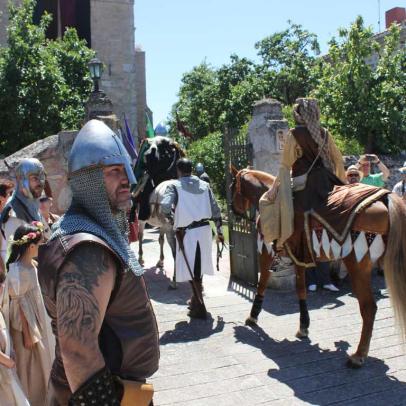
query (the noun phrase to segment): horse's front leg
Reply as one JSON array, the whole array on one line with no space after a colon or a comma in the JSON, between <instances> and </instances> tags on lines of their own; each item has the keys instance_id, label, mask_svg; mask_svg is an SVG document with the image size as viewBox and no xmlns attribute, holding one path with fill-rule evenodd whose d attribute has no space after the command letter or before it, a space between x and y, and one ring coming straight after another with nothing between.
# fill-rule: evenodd
<instances>
[{"instance_id":1,"label":"horse's front leg","mask_svg":"<svg viewBox=\"0 0 406 406\"><path fill-rule=\"evenodd\" d=\"M167 241L171 249L172 254L174 262L174 271L172 281L170 285L169 284L169 289L177 289L176 276L176 241L175 232L172 226L169 226L166 232L166 235Z\"/></svg>"},{"instance_id":2,"label":"horse's front leg","mask_svg":"<svg viewBox=\"0 0 406 406\"><path fill-rule=\"evenodd\" d=\"M349 256L344 259L344 262L348 270L351 279L352 289L358 300L361 314L363 321L360 341L356 352L349 357L348 362L348 367L359 368L364 364L368 354L373 328L377 306L373 295L371 283L371 275L372 265L368 254L365 258L358 264L353 251Z\"/></svg>"},{"instance_id":3,"label":"horse's front leg","mask_svg":"<svg viewBox=\"0 0 406 406\"><path fill-rule=\"evenodd\" d=\"M271 275L270 267L273 259L273 255L268 253L267 249L264 244L262 252L259 258L260 272L260 278L257 286L257 290L251 310L250 315L246 320L247 325L255 326L257 323L259 314L262 310L263 302L269 279Z\"/></svg>"},{"instance_id":4,"label":"horse's front leg","mask_svg":"<svg viewBox=\"0 0 406 406\"><path fill-rule=\"evenodd\" d=\"M296 337L300 338L304 338L308 337L309 332L310 320L309 313L307 307L307 301L306 303L307 296L305 274L305 268L303 267L296 266L296 290L299 301L300 315L300 324L298 332L296 333Z\"/></svg>"},{"instance_id":5,"label":"horse's front leg","mask_svg":"<svg viewBox=\"0 0 406 406\"><path fill-rule=\"evenodd\" d=\"M162 228L162 226L159 230L159 236L160 254L160 258L156 265L157 268L162 269L163 269L164 265L164 232Z\"/></svg>"},{"instance_id":6,"label":"horse's front leg","mask_svg":"<svg viewBox=\"0 0 406 406\"><path fill-rule=\"evenodd\" d=\"M142 267L144 265L143 254L143 250L142 246L143 240L143 234L145 226L145 222L143 221L139 221L138 239L139 243L138 257L138 261Z\"/></svg>"}]
</instances>

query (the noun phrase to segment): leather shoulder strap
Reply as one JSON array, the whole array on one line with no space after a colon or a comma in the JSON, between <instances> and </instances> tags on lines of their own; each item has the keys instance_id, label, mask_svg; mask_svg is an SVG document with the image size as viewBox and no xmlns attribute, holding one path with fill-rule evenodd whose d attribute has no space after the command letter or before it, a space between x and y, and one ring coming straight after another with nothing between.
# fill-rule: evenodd
<instances>
[{"instance_id":1,"label":"leather shoulder strap","mask_svg":"<svg viewBox=\"0 0 406 406\"><path fill-rule=\"evenodd\" d=\"M91 243L103 246L106 249L121 263L122 261L118 256L106 242L100 238L92 234L88 233L77 233L72 235L59 237L62 246L65 253L65 256L69 254L73 249L79 245L86 243Z\"/></svg>"}]
</instances>

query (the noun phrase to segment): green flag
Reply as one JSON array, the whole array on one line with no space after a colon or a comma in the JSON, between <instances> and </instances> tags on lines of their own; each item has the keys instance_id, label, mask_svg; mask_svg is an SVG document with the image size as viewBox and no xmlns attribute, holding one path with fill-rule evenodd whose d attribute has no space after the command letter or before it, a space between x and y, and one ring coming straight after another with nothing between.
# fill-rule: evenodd
<instances>
[{"instance_id":1,"label":"green flag","mask_svg":"<svg viewBox=\"0 0 406 406\"><path fill-rule=\"evenodd\" d=\"M155 134L154 130L153 125L149 116L147 112L145 112L146 120L146 134L147 138L152 138L156 135Z\"/></svg>"}]
</instances>

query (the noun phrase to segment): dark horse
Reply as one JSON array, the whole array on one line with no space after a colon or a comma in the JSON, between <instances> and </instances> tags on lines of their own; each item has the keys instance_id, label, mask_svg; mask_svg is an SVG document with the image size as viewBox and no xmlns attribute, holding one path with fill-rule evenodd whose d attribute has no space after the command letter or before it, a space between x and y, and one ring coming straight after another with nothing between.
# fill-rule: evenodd
<instances>
[{"instance_id":1,"label":"dark horse","mask_svg":"<svg viewBox=\"0 0 406 406\"><path fill-rule=\"evenodd\" d=\"M321 230L311 223L313 252L318 261L324 262L342 258L348 270L351 280L353 292L357 297L363 322L360 341L356 352L349 357L348 365L354 367L361 367L364 363L368 354L375 316L377 308L371 286L372 263L384 256L385 261L384 265L386 281L397 318L405 334L406 319L406 206L393 192L388 198L388 206L378 201L357 214L351 228L354 234L363 238L375 224L387 224L385 232L372 236L373 241L362 257L356 255L361 252L355 248L356 243L349 241L340 246L332 241L325 245L325 238L321 244L318 236ZM276 178L264 172L247 169L238 171L232 167L232 174L234 178L232 185L232 209L238 215L244 215L251 206L258 208L260 198L269 188ZM264 243L260 257L260 278L257 288L257 292L247 324L255 324L262 307L265 292L270 275L269 269L275 255L272 250L268 250ZM296 289L300 307L300 326L297 334L299 338L307 337L310 320L306 302L305 268L301 266L296 266Z\"/></svg>"},{"instance_id":2,"label":"dark horse","mask_svg":"<svg viewBox=\"0 0 406 406\"><path fill-rule=\"evenodd\" d=\"M160 212L159 205L165 190L166 181L176 179L177 175L176 170L176 161L185 155L183 151L177 143L168 137L157 136L153 138L144 140L140 148L139 160L136 165L135 172L136 176L139 180L137 187L134 193L135 198L139 205L139 261L143 265L143 251L142 246L145 223L148 223L159 228L160 258L156 267L163 268L164 255L163 251L164 235L166 235L168 243L170 246L174 258L175 256L175 237L172 225L170 224Z\"/></svg>"}]
</instances>

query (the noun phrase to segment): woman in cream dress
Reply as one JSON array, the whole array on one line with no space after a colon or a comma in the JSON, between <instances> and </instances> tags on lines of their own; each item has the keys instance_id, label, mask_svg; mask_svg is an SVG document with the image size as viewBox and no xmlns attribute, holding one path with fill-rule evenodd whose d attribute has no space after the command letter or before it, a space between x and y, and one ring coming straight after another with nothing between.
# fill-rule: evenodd
<instances>
[{"instance_id":1,"label":"woman in cream dress","mask_svg":"<svg viewBox=\"0 0 406 406\"><path fill-rule=\"evenodd\" d=\"M32 225L22 225L15 232L11 247L10 256L7 262L8 272L6 282L6 286L10 299L10 308L9 312L10 330L16 356L17 373L31 406L43 406L45 402L48 380L53 359L54 347L49 320L46 313L38 281L36 264L34 260L38 253L38 246L42 238L42 232L41 223L36 223Z\"/></svg>"},{"instance_id":2,"label":"woman in cream dress","mask_svg":"<svg viewBox=\"0 0 406 406\"><path fill-rule=\"evenodd\" d=\"M7 315L8 313L8 296L3 284L4 280L0 284L0 304L5 302L5 307L0 309L0 405L5 406L29 406L28 401L23 391L15 370L15 362L11 356L12 350L11 342L8 327L6 321L8 317L4 317L3 312ZM7 297L3 302L3 295Z\"/></svg>"}]
</instances>

